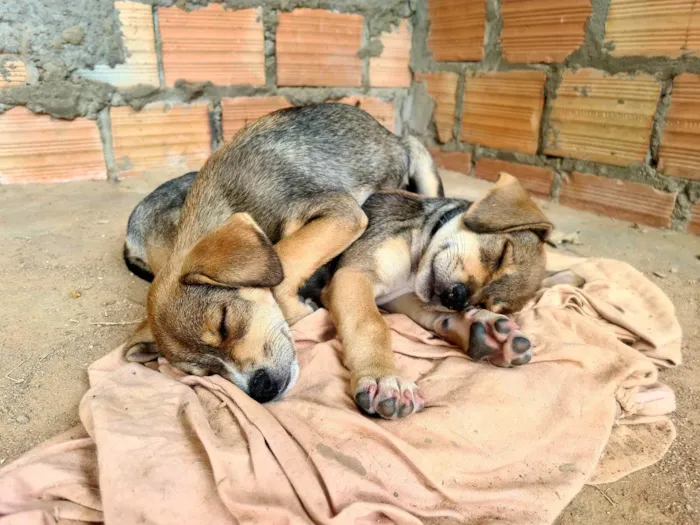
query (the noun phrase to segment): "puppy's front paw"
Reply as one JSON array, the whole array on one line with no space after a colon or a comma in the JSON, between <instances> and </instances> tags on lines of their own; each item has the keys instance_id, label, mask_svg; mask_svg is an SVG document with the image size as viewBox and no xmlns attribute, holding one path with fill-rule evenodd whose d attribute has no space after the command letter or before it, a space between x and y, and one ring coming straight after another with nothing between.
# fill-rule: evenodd
<instances>
[{"instance_id":1,"label":"puppy's front paw","mask_svg":"<svg viewBox=\"0 0 700 525\"><path fill-rule=\"evenodd\" d=\"M378 415L383 418L388 419L401 418L422 410L424 406L424 401L419 392L419 388L416 384L397 375L383 375L378 377L370 376L361 376L358 380L354 392L354 398L358 406L365 412L371 415Z\"/></svg>"},{"instance_id":2,"label":"puppy's front paw","mask_svg":"<svg viewBox=\"0 0 700 525\"><path fill-rule=\"evenodd\" d=\"M520 330L518 325L506 316L483 310L474 309L466 313L450 314L439 320L435 328L436 333L444 339L457 345L464 350L469 357L476 361L485 360L497 366L508 367L523 365L529 362L532 358L531 345L530 341Z\"/></svg>"},{"instance_id":3,"label":"puppy's front paw","mask_svg":"<svg viewBox=\"0 0 700 525\"><path fill-rule=\"evenodd\" d=\"M292 325L314 312L315 310L313 306L301 300L296 296L290 296L278 294L274 294L276 299L284 317L288 324Z\"/></svg>"}]
</instances>

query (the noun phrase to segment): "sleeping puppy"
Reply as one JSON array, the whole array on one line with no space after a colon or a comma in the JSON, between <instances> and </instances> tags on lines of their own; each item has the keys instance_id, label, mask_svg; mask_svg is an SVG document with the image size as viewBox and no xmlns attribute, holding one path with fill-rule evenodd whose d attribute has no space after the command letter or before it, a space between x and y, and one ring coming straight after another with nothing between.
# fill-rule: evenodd
<instances>
[{"instance_id":1,"label":"sleeping puppy","mask_svg":"<svg viewBox=\"0 0 700 525\"><path fill-rule=\"evenodd\" d=\"M401 377L396 368L390 342L390 331L376 306L395 313L403 313L420 325L463 349L473 360L487 360L494 365L508 367L526 364L531 359L530 342L504 314L520 310L540 287L546 274L544 242L553 227L513 176L501 173L498 183L481 199L474 203L457 199L427 198L401 191L380 192L370 197L362 207L370 221L367 230L338 260L321 298L323 304L329 309L343 344L346 364L351 372L351 388L357 403L365 412L387 418L403 417L422 409L423 401L416 384Z\"/></svg>"},{"instance_id":2,"label":"sleeping puppy","mask_svg":"<svg viewBox=\"0 0 700 525\"><path fill-rule=\"evenodd\" d=\"M336 275L323 294L344 339L348 366L352 371L352 387L356 401L366 412L388 418L404 416L423 408L417 386L400 378L395 370L386 325L379 315L375 302L390 311L406 314L419 324L457 345L476 361L484 359L500 366L524 365L530 358L530 342L504 314L521 308L540 286L544 271L543 240L552 227L513 177L505 175L487 196L475 203L453 199L426 199L404 192L380 192L370 197L362 207L369 219L368 229L342 256L318 271L298 292L320 305L321 289ZM136 272L150 271L144 259L155 236L156 224L167 231L174 230L180 206L195 174L189 174L163 184L137 206L130 219L125 250L127 265Z\"/></svg>"},{"instance_id":3,"label":"sleeping puppy","mask_svg":"<svg viewBox=\"0 0 700 525\"><path fill-rule=\"evenodd\" d=\"M129 224L125 255L142 274L155 274L147 302L147 318L126 343L126 358L137 363L150 360L160 353L183 372L195 375L220 374L261 403L279 398L296 383L298 367L289 325L312 311L296 294L300 286L318 269L342 253L366 229L367 217L360 207L370 195L381 189L414 188L425 195L442 196L442 186L429 153L416 139L395 137L362 109L344 104L324 104L278 110L253 122L209 158L187 190L187 182L155 192L148 205L135 211Z\"/></svg>"}]
</instances>

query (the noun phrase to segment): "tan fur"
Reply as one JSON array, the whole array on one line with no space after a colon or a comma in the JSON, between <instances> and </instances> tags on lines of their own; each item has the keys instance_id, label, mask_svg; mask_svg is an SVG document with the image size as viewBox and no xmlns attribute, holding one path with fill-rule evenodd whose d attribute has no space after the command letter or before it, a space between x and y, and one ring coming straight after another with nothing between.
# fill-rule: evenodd
<instances>
[{"instance_id":1,"label":"tan fur","mask_svg":"<svg viewBox=\"0 0 700 525\"><path fill-rule=\"evenodd\" d=\"M507 232L529 230L535 231L544 241L551 231L552 226L546 216L542 213L526 191L520 184L518 179L507 173L501 171L498 181L490 191L481 199L473 204L465 215L465 224L473 231L478 233Z\"/></svg>"},{"instance_id":2,"label":"tan fur","mask_svg":"<svg viewBox=\"0 0 700 525\"><path fill-rule=\"evenodd\" d=\"M172 248L170 240L164 240L162 244L156 244L154 243L147 246L147 254L150 265L154 273L158 273L166 264L171 254Z\"/></svg>"},{"instance_id":3,"label":"tan fur","mask_svg":"<svg viewBox=\"0 0 700 525\"><path fill-rule=\"evenodd\" d=\"M344 360L351 373L351 391L355 390L358 380L365 377L375 378L396 375L393 353L391 349L390 332L375 303L375 287L377 283L365 272L348 268L339 270L334 276L326 292L324 302L328 305L344 347Z\"/></svg>"},{"instance_id":4,"label":"tan fur","mask_svg":"<svg viewBox=\"0 0 700 525\"><path fill-rule=\"evenodd\" d=\"M285 226L283 230L282 237L284 238L289 236L293 234L303 227L305 223L304 221L296 219L288 222Z\"/></svg>"},{"instance_id":5,"label":"tan fur","mask_svg":"<svg viewBox=\"0 0 700 525\"><path fill-rule=\"evenodd\" d=\"M279 395L296 380L298 366L288 325L309 313L309 308L298 298L299 288L321 267L346 250L365 231L368 220L360 205L378 190L413 187L435 196L443 195L441 183L426 148L415 139L398 139L363 111L343 104L319 104L282 110L251 123L211 156L194 178L189 173L170 185L159 187L132 212L123 253L127 264L136 274L154 277L148 302L148 317L152 338L145 327L140 347L150 347L154 338L162 355L183 371L196 374L219 374L231 380L258 401L267 402L274 387ZM162 247L172 246L166 261ZM265 289L262 296L252 288Z\"/></svg>"},{"instance_id":6,"label":"tan fur","mask_svg":"<svg viewBox=\"0 0 700 525\"><path fill-rule=\"evenodd\" d=\"M456 220L445 226L438 233L432 245L437 246L442 239L450 239L460 248L455 252L460 255L454 258L454 264L453 281L458 282L465 282L470 278L474 280L482 287L491 277L489 270L484 265L480 259L481 248L480 244L481 240L479 235L465 228L462 221Z\"/></svg>"},{"instance_id":7,"label":"tan fur","mask_svg":"<svg viewBox=\"0 0 700 525\"><path fill-rule=\"evenodd\" d=\"M231 380L242 388L246 387L242 374L271 364L271 358L265 352L265 336L271 319L277 319L277 324L282 325L284 320L269 288L281 282L283 276L281 264L272 246L248 214L240 213L231 216L224 224L205 235L190 249L173 253L164 270L158 274L149 294L148 309L149 326L143 326L141 338L149 338L152 343L155 334L159 335L160 353L167 352L172 362L186 373L206 376L212 369L200 364L201 358L197 353L198 346L205 345L218 351L218 355L227 356L237 369L236 373L229 370ZM180 335L177 339L171 336L171 324L182 318L183 303L187 304L185 311L201 311L201 324L180 324L178 330ZM192 285L187 283L215 285L221 298L218 302L209 296L196 301L197 295L191 296ZM222 338L220 331L225 306L230 309L223 323L230 334L244 333L243 337ZM144 353L135 350L126 352L128 358L139 357ZM246 309L240 309L242 302L251 305ZM139 342L133 336L128 345ZM224 365L219 374L227 375ZM162 309L155 309L158 303Z\"/></svg>"},{"instance_id":8,"label":"tan fur","mask_svg":"<svg viewBox=\"0 0 700 525\"><path fill-rule=\"evenodd\" d=\"M430 307L423 302L413 293L408 293L397 297L397 298L382 305L384 309L391 312L402 313L427 330L437 332L437 324L447 315L451 315Z\"/></svg>"},{"instance_id":9,"label":"tan fur","mask_svg":"<svg viewBox=\"0 0 700 525\"><path fill-rule=\"evenodd\" d=\"M186 283L238 287L273 286L279 284L283 277L281 266L273 250L272 246L247 213L238 213L232 215L224 224L213 230L200 240L189 252L185 258L181 270L182 279Z\"/></svg>"},{"instance_id":10,"label":"tan fur","mask_svg":"<svg viewBox=\"0 0 700 525\"><path fill-rule=\"evenodd\" d=\"M411 271L411 256L409 246L404 239L394 237L385 241L377 250L373 258L375 263L370 267L375 268L379 286L385 289L390 289L395 282L406 282L409 280Z\"/></svg>"},{"instance_id":11,"label":"tan fur","mask_svg":"<svg viewBox=\"0 0 700 525\"><path fill-rule=\"evenodd\" d=\"M278 242L275 248L284 268L285 280L274 289L274 295L286 319L292 323L310 312L297 298L297 290L316 270L340 254L363 233L367 225L367 218L359 207L355 205L355 213L342 216L332 216L317 218Z\"/></svg>"},{"instance_id":12,"label":"tan fur","mask_svg":"<svg viewBox=\"0 0 700 525\"><path fill-rule=\"evenodd\" d=\"M439 333L464 348L469 344L468 323L446 323L457 328L443 329L443 322L465 315L450 310L435 302L430 289L436 279L436 266L445 271L440 277L448 283L468 283L475 287L474 298L486 316L519 308L531 296L511 287L520 286L534 293L544 277L544 239L551 229L550 224L515 178L505 173L496 185L483 198L472 205L467 212L456 216L441 227L427 243L421 244L422 231L416 230L406 233L404 223L398 218L395 228L400 234L354 246L344 256L338 269L324 292L324 303L330 311L343 341L346 363L352 374L353 392L360 378L396 375L389 330L376 305L393 312L403 313L428 330ZM494 296L486 293L494 282L509 281L503 277L514 277L513 284L503 284ZM512 296L516 297L511 303L503 303L497 299Z\"/></svg>"}]
</instances>

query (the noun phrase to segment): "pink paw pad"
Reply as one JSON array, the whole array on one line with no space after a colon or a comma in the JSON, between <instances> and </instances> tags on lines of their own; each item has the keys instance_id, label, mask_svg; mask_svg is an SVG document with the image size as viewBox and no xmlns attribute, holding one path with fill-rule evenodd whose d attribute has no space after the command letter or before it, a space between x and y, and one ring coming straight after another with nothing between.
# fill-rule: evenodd
<instances>
[{"instance_id":1,"label":"pink paw pad","mask_svg":"<svg viewBox=\"0 0 700 525\"><path fill-rule=\"evenodd\" d=\"M520 331L519 327L515 322L503 315L494 313L484 310L472 310L466 313L451 315L443 319L437 331L440 336L462 348L470 358L476 361L485 360L497 366L505 367L520 366L528 363L532 357L531 344L528 338Z\"/></svg>"},{"instance_id":2,"label":"pink paw pad","mask_svg":"<svg viewBox=\"0 0 700 525\"><path fill-rule=\"evenodd\" d=\"M377 415L386 419L402 418L423 409L425 400L420 396L418 386L414 383L397 376L384 376L377 378L367 377L361 378L355 391L355 400L358 406L365 412L371 415Z\"/></svg>"}]
</instances>

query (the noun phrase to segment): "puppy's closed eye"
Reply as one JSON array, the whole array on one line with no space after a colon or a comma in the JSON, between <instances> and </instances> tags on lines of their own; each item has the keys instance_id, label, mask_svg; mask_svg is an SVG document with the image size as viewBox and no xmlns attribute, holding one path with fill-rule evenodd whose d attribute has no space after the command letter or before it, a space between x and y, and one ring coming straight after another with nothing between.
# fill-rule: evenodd
<instances>
[{"instance_id":1,"label":"puppy's closed eye","mask_svg":"<svg viewBox=\"0 0 700 525\"><path fill-rule=\"evenodd\" d=\"M222 315L219 327L219 333L221 337L221 341L222 343L226 341L229 335L227 325L227 308L225 305L222 310Z\"/></svg>"},{"instance_id":2,"label":"puppy's closed eye","mask_svg":"<svg viewBox=\"0 0 700 525\"><path fill-rule=\"evenodd\" d=\"M494 266L494 269L498 269L508 262L509 262L512 257L513 251L513 245L510 240L506 240L504 244L503 249Z\"/></svg>"}]
</instances>

